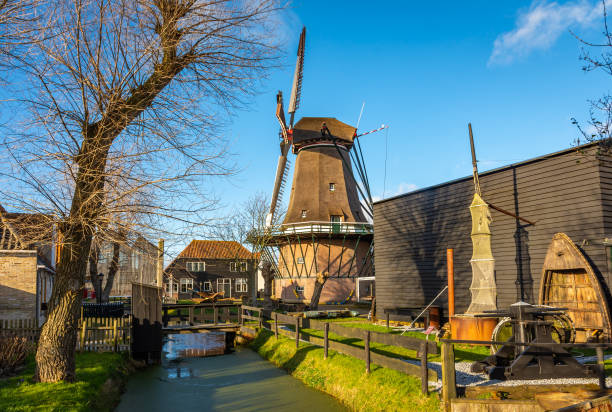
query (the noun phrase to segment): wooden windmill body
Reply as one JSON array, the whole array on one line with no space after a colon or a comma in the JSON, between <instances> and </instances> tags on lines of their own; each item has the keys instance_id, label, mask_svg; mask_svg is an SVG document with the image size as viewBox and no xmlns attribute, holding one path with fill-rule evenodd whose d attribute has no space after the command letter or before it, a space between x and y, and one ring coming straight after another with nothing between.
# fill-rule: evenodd
<instances>
[{"instance_id":1,"label":"wooden windmill body","mask_svg":"<svg viewBox=\"0 0 612 412\"><path fill-rule=\"evenodd\" d=\"M314 291L316 278L329 277L321 296L321 301L344 301L355 289L355 276L369 276L372 270L369 256L372 237L372 225L366 221L359 199L349 155L356 129L333 118L317 117L301 118L293 130L293 151L296 155L295 166L288 209L278 235L274 240L279 250L278 276L275 285L276 298L310 300Z\"/></svg>"},{"instance_id":2,"label":"wooden windmill body","mask_svg":"<svg viewBox=\"0 0 612 412\"><path fill-rule=\"evenodd\" d=\"M287 125L284 115L282 93L278 92L276 114L281 130L281 148L270 208L266 221L264 257L271 264L274 275L273 296L288 301L294 300L309 303L315 294L315 302L341 302L351 298L356 290L355 277L370 275L373 271L372 241L373 235L373 226L365 217L358 194L359 188L352 169L350 153L357 129L332 117L304 117L293 125L294 115L300 102L305 36L305 28L300 38L298 56L289 108L290 120ZM296 156L289 204L283 222L275 224L274 218L288 170L287 156L290 148Z\"/></svg>"}]
</instances>

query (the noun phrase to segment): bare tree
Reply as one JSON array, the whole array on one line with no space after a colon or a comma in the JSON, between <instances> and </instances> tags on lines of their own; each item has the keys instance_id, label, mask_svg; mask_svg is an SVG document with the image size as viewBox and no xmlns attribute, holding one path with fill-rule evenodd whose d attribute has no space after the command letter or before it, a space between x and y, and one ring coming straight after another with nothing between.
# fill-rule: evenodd
<instances>
[{"instance_id":1,"label":"bare tree","mask_svg":"<svg viewBox=\"0 0 612 412\"><path fill-rule=\"evenodd\" d=\"M267 69L274 65L278 53L277 40L279 0L231 1L227 0L63 0L37 9L42 17L37 24L37 36L23 60L31 88L23 92L19 99L28 114L21 131L3 140L7 161L1 175L13 183L0 189L5 203L16 208L41 212L57 223L61 249L47 320L41 332L36 358L36 378L45 382L75 379L74 355L78 317L86 269L93 237L101 228L113 227L113 223L139 216L136 224L142 232L159 231L165 219L175 219L171 231L203 223L201 214L212 206L204 189L210 176L227 174L233 169L223 161L224 149L217 137L225 115L245 104L244 97L254 92ZM20 182L19 192L10 189Z\"/></svg>"},{"instance_id":2,"label":"bare tree","mask_svg":"<svg viewBox=\"0 0 612 412\"><path fill-rule=\"evenodd\" d=\"M612 149L612 96L609 92L598 99L590 101L590 113L587 128L583 127L576 119L572 118L572 122L576 125L583 139L587 142L599 142L602 150L608 150ZM588 72L600 70L611 76L612 76L612 34L609 29L606 1L602 0L603 24L603 41L597 42L590 42L581 37L574 35L582 44L581 59L584 63L582 70ZM580 137L576 141L577 144L581 144Z\"/></svg>"}]
</instances>

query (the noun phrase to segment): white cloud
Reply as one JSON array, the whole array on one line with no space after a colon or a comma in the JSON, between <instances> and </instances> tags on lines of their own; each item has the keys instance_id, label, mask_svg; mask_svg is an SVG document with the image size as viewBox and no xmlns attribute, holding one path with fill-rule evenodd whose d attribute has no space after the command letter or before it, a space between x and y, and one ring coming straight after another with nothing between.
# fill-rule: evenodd
<instances>
[{"instance_id":1,"label":"white cloud","mask_svg":"<svg viewBox=\"0 0 612 412\"><path fill-rule=\"evenodd\" d=\"M586 0L572 1L562 4L555 2L536 0L531 5L528 10L520 13L517 19L516 26L513 30L499 35L494 42L493 50L488 62L489 65L500 64L507 64L518 58L526 56L535 50L541 50L549 48L559 37L563 33L572 28L583 28L592 24L603 16L603 7L600 0ZM612 0L605 0L607 8L612 4Z\"/></svg>"}]
</instances>

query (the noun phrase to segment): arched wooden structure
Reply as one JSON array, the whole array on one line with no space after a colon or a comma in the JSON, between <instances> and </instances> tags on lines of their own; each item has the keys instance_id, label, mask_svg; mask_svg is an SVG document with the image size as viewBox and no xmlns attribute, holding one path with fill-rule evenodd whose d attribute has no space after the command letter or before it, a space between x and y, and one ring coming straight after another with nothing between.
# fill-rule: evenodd
<instances>
[{"instance_id":1,"label":"arched wooden structure","mask_svg":"<svg viewBox=\"0 0 612 412\"><path fill-rule=\"evenodd\" d=\"M567 235L563 233L557 233L553 237L545 258L542 272L539 296L539 304L567 308L569 316L572 320L576 329L576 342L584 342L591 339L610 341L611 335L611 318L607 300L600 283L591 266L581 252Z\"/></svg>"}]
</instances>

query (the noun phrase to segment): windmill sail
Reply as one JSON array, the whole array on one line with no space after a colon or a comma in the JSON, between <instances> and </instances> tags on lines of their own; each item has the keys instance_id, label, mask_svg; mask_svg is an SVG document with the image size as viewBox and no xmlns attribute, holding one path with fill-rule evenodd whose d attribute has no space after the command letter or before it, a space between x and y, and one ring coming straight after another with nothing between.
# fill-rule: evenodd
<instances>
[{"instance_id":1,"label":"windmill sail","mask_svg":"<svg viewBox=\"0 0 612 412\"><path fill-rule=\"evenodd\" d=\"M288 138L288 133L285 120L283 105L282 92L277 93L277 101L276 116L279 122L281 130L282 140L280 144L281 153L278 159L275 181L273 189L269 213L266 215L266 226L271 226L278 201L281 196L284 183L286 179L287 167L288 166L287 157L288 150L291 145Z\"/></svg>"},{"instance_id":2,"label":"windmill sail","mask_svg":"<svg viewBox=\"0 0 612 412\"><path fill-rule=\"evenodd\" d=\"M294 119L294 114L299 107L301 94L302 82L303 75L304 55L305 44L306 28L304 27L301 33L298 48L296 66L295 68L293 82L288 111L291 115L290 120L290 126L293 127Z\"/></svg>"}]
</instances>

